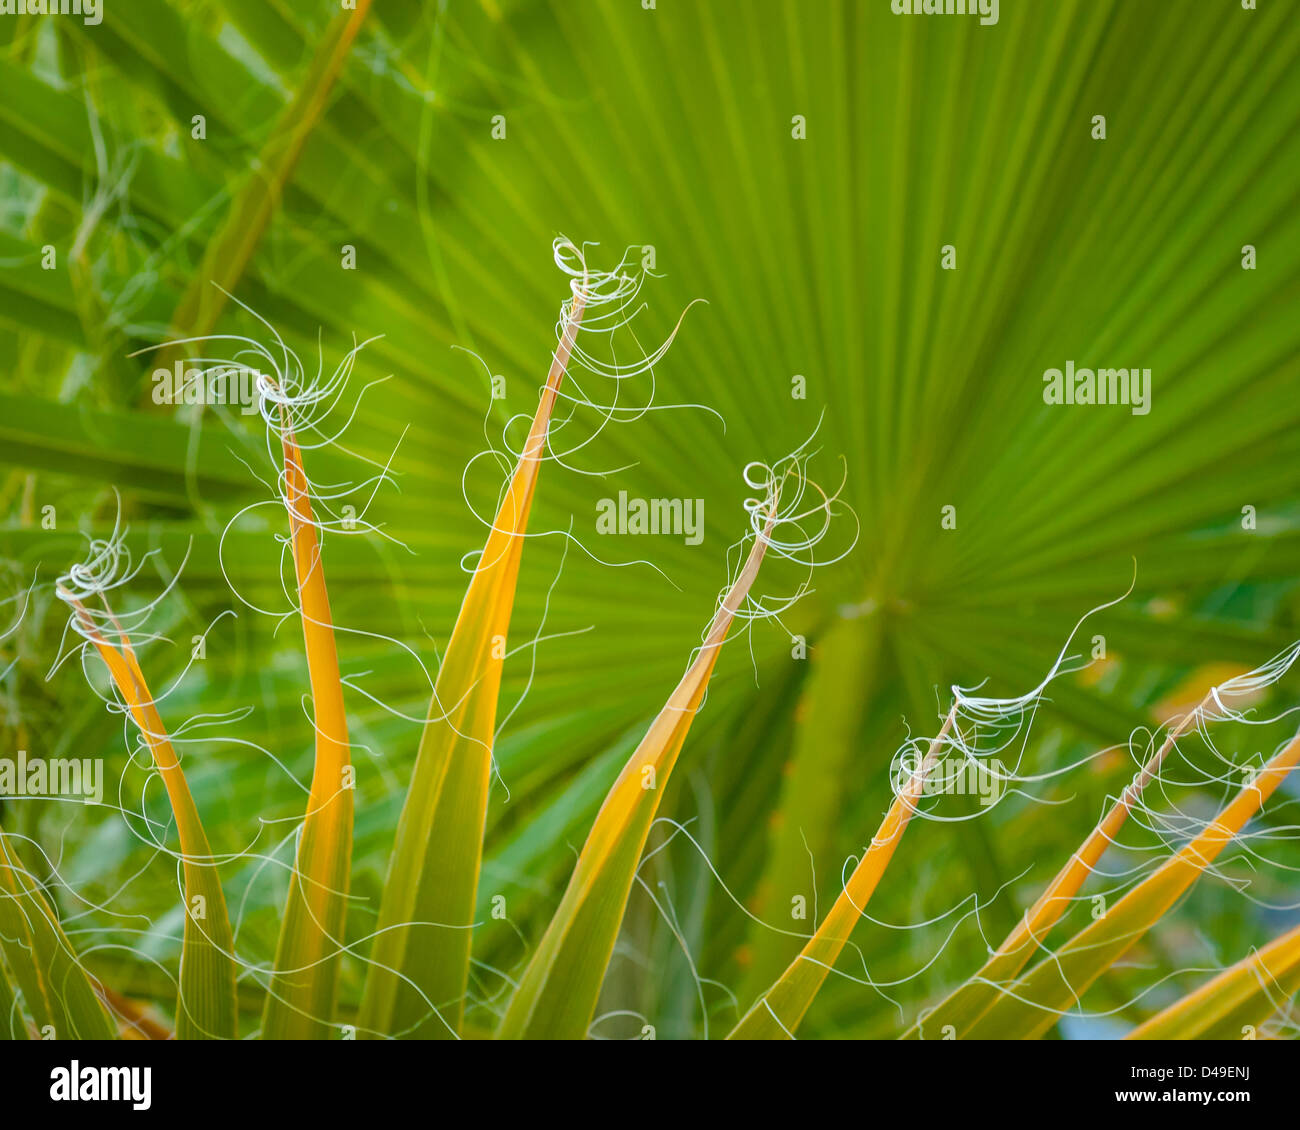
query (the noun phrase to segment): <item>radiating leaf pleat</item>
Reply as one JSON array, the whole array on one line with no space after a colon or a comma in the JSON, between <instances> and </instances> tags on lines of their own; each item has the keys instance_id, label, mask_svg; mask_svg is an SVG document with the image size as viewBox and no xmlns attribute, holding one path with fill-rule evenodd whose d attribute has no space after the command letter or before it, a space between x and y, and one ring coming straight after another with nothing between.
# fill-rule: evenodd
<instances>
[{"instance_id":1,"label":"radiating leaf pleat","mask_svg":"<svg viewBox=\"0 0 1300 1130\"><path fill-rule=\"evenodd\" d=\"M203 429L201 449L187 467L188 447L196 438L183 424L167 419L77 407L40 397L11 395L0 391L0 463L33 470L82 475L90 479L109 480L148 499L160 498L170 503L187 500L187 475L208 498L228 500L251 492L247 468L214 431Z\"/></svg>"},{"instance_id":2,"label":"radiating leaf pleat","mask_svg":"<svg viewBox=\"0 0 1300 1130\"><path fill-rule=\"evenodd\" d=\"M282 200L309 135L324 112L335 83L371 4L371 0L358 0L353 10L343 10L335 17L311 63L306 75L270 136L243 186L235 195L228 215L216 238L210 242L199 270L195 273L172 318L172 333L180 339L210 334L224 306L227 292L232 292L246 269ZM176 353L165 350L157 365L166 370L174 362Z\"/></svg>"}]
</instances>

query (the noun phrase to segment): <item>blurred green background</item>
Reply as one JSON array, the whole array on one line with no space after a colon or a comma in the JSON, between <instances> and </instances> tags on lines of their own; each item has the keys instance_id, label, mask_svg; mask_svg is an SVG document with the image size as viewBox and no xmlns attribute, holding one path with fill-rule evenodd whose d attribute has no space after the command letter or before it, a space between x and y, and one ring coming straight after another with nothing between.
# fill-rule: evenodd
<instances>
[{"instance_id":1,"label":"blurred green background","mask_svg":"<svg viewBox=\"0 0 1300 1130\"><path fill-rule=\"evenodd\" d=\"M5 828L33 838L71 936L93 969L121 991L169 1000L182 921L173 865L142 837L142 811L166 825L166 799L128 759L120 721L90 692L74 658L49 677L64 623L49 585L122 510L136 555L159 550L131 591L148 600L190 554L143 661L156 690L185 673L162 711L167 722L235 709L252 713L185 746L186 769L214 846L238 855L222 870L244 959L270 960L285 880L263 861L300 815L312 748L299 629L234 602L216 551L230 518L267 495L265 443L257 417L152 403L153 357L130 354L189 332L268 333L206 284L217 279L314 365L319 337L328 370L362 337L356 384L392 375L361 398L345 446L395 471L369 516L394 538L331 535L325 557L337 623L372 634L341 637L343 670L397 712L423 716L429 684L402 640L434 671L484 532L462 493L462 470L512 415L534 411L568 284L551 259L555 236L593 242L592 265L612 268L628 245L654 250L637 338L656 345L697 298L654 378L655 403L710 406L645 413L543 473L531 529L568 530L606 561L654 563L613 569L546 536L526 550L510 646L553 635L507 662L501 740L480 898L505 894L510 914L477 932L472 997L486 1018L548 918L602 795L699 643L746 520L743 466L789 452L820 424L817 470L857 510L862 537L850 558L818 572L798 609L729 646L661 812L687 828L659 827L605 987L600 1035L720 1033L799 947L756 921L805 932L839 889L841 863L868 842L890 797L887 767L901 741L936 729L954 683L1017 696L1040 682L1081 613L1136 584L1129 599L1091 620L1073 650L1086 661L1100 633L1108 658L1054 684L1034 727L1025 765L1041 773L1118 744L1219 672L1257 666L1295 639L1300 611L1300 3L1227 0L1002 0L999 22L894 16L887 0L487 0L377 0L350 47L334 0L105 0L101 25L69 17L0 17L0 546L9 597L38 581L27 617L0 649L3 752L109 757L110 810L47 802L2 805ZM895 1035L922 1005L976 969L1134 771L1123 747L1068 774L1008 800L976 821L915 823L855 942L801 1034ZM1086 1002L1112 1018L1065 1034L1109 1035L1183 990L1295 919L1294 801L1270 808L1255 853L1221 868L1252 888L1207 880ZM349 703L359 768L353 926L360 937L372 919L420 728L356 693ZM1152 411L1044 405L1041 374L1066 363L1152 369ZM595 536L595 501L618 494L705 499L705 538ZM226 567L247 599L284 610L275 509L239 520L225 538ZM1097 887L1110 891L1161 839L1137 826ZM1267 753L1282 730L1223 730L1223 752ZM321 480L364 477L364 466L338 450L307 461ZM470 502L490 510L501 476L484 461L465 480ZM1203 813L1222 791L1190 786L1169 802ZM788 592L800 571L768 566L761 590ZM1270 705L1300 703L1300 679L1287 679ZM262 992L252 972L240 984L251 1017ZM345 969L344 997L356 1000L362 968ZM636 405L649 396L648 376L622 391ZM490 399L489 373L505 377L506 399Z\"/></svg>"}]
</instances>

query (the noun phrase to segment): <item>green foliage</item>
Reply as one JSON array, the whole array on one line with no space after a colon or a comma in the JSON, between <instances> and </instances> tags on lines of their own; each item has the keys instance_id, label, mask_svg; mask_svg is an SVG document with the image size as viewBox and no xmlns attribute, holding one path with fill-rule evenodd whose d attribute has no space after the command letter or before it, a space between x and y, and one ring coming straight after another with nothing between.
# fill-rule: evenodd
<instances>
[{"instance_id":1,"label":"green foliage","mask_svg":"<svg viewBox=\"0 0 1300 1130\"><path fill-rule=\"evenodd\" d=\"M487 720L493 785L453 839L482 845L482 870L455 912L475 925L438 1000L466 1034L495 1031L556 910L601 803L677 683L728 575L727 547L745 530L739 467L793 449L816 428L826 464L841 454L862 539L793 610L724 650L636 868L591 1031L616 1037L725 1035L781 972L834 901L890 802L889 758L907 737L935 730L955 684L1015 695L1036 684L1080 612L1135 588L1075 642L1089 669L1057 679L1036 713L1027 758L1053 773L968 823L913 822L841 961L804 1017L800 1037L896 1036L979 968L1132 776L1145 736L1122 748L1189 675L1214 662L1254 667L1300 636L1300 29L1295 4L1005 3L998 26L893 17L887 3L701 0L646 10L632 0L376 3L357 29L332 0L134 0L105 6L104 21L0 17L0 550L7 596L38 585L0 652L0 755L103 756L112 807L3 800L7 871L75 928L84 977L51 918L43 951L70 980L62 1003L45 1001L16 951L0 960L0 1026L18 1001L33 1023L104 1025L91 978L173 1019L183 934L171 809L71 660L50 674L66 618L47 583L113 527L118 489L135 557L158 550L131 596L137 607L185 560L181 584L155 611L149 675L169 730L199 715L241 715L178 746L232 913L242 1035L257 1031L289 889L288 870L315 763L302 638L240 602L285 614L284 508L235 515L269 496L264 423L236 408L156 404L153 349L194 331L267 337L252 308L312 366L378 334L355 359L360 398L344 447L304 452L314 482L356 478L357 458L391 466L400 490L377 490L368 518L384 535L331 536L325 552L356 773L351 879L332 1026L358 1024L400 817L437 672L505 476L497 461L470 462L510 418L532 419L556 338L555 233L600 243L590 257L612 263L630 242L654 259L637 341L661 342L699 297L654 377L656 405L708 405L644 413L573 454L544 475L528 530L573 532L594 554L569 551L563 536L529 537L507 621L511 646ZM1203 979L1179 971L1232 965L1285 930L1294 894L1286 783L1233 850L1140 940L1141 961L1099 971L1079 1011L1135 1026ZM1151 413L1044 404L1042 374L1069 361L1152 369ZM705 500L705 541L592 534L596 502L620 491ZM1060 929L1068 938L1087 926L1091 896L1116 893L1191 831L1173 820L1131 827ZM1196 764L1170 811L1212 814L1225 798L1211 753L1187 751ZM1218 747L1256 765L1289 734L1228 724ZM802 571L771 559L763 590L791 592ZM1300 701L1294 677L1266 701L1279 711ZM643 377L619 404L645 404Z\"/></svg>"}]
</instances>

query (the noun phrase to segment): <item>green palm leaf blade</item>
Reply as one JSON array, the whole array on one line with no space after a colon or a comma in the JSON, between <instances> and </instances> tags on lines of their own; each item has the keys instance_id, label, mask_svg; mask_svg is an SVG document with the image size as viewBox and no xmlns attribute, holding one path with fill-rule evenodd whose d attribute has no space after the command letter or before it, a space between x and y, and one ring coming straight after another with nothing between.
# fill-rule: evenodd
<instances>
[{"instance_id":1,"label":"green palm leaf blade","mask_svg":"<svg viewBox=\"0 0 1300 1130\"><path fill-rule=\"evenodd\" d=\"M231 209L172 318L172 336L181 339L205 336L214 328L224 306L226 293L235 289L261 241L294 172L309 135L324 112L332 90L370 7L370 0L360 0L352 10L339 13L313 57L306 74L255 163L255 172L232 202ZM183 348L163 350L158 365L167 370Z\"/></svg>"},{"instance_id":2,"label":"green palm leaf blade","mask_svg":"<svg viewBox=\"0 0 1300 1130\"><path fill-rule=\"evenodd\" d=\"M251 493L246 466L213 433L197 436L182 423L59 403L35 397L0 394L0 461L28 470L73 474L91 478L114 478L117 483L157 499L185 503L198 495L214 501L234 499Z\"/></svg>"},{"instance_id":3,"label":"green palm leaf blade","mask_svg":"<svg viewBox=\"0 0 1300 1130\"><path fill-rule=\"evenodd\" d=\"M799 710L797 735L790 763L784 772L785 785L775 820L770 852L755 900L760 917L767 912L784 925L779 932L756 922L749 933L752 958L742 999L752 1000L774 981L801 945L796 929L804 919L783 920L794 911L793 900L801 898L807 915L813 915L819 893L812 888L813 867L833 856L830 834L838 822L842 786L848 775L872 682L879 643L875 623L845 618L835 623L810 649L812 668Z\"/></svg>"},{"instance_id":4,"label":"green palm leaf blade","mask_svg":"<svg viewBox=\"0 0 1300 1130\"><path fill-rule=\"evenodd\" d=\"M0 954L0 1040L25 1040L29 1038L26 1021L16 999L14 989L10 982L9 975Z\"/></svg>"},{"instance_id":5,"label":"green palm leaf blade","mask_svg":"<svg viewBox=\"0 0 1300 1130\"><path fill-rule=\"evenodd\" d=\"M34 876L22 865L7 835L0 830L0 947L22 993L26 1008L42 1038L65 1039L113 1039L117 1031Z\"/></svg>"},{"instance_id":6,"label":"green palm leaf blade","mask_svg":"<svg viewBox=\"0 0 1300 1130\"><path fill-rule=\"evenodd\" d=\"M862 518L863 548L819 576L795 621L753 633L758 680L722 669L658 815L682 826L631 887L617 949L649 960L610 963L607 1035L637 1012L662 1033L701 1034L732 1025L803 943L753 923L789 926L782 900L811 882L804 831L819 875L877 819L887 750L954 679L1017 685L1075 609L1135 592L1098 622L1108 661L1057 685L1042 711L1044 757L1090 759L1062 790L1043 785L1052 817L1011 807L945 835L913 829L916 876L875 890L873 916L901 924L997 889L1036 864L1055 870L1088 833L1122 770L1100 749L1155 721L1154 708L1190 668L1278 650L1296 636L1300 558L1300 194L1300 31L1290 5L1004 4L1000 23L895 17L884 0L747 0L643 7L630 0L374 4L347 61L327 83L331 38L352 16L334 0L121 0L93 29L74 19L0 18L0 554L39 578L86 533L101 537L110 485L122 491L134 552L186 563L175 649L234 607L175 693L177 716L255 710L234 733L285 760L285 771L231 745L189 762L194 797L221 857L300 816L310 752L302 741L302 648L234 601L227 578L260 607L279 607L281 576L256 512L221 536L227 520L263 494L245 465L263 450L257 421L207 408L167 420L139 377L165 358L136 352L195 329L248 334L253 323L208 282L217 279L313 359L318 338L379 335L357 373L370 387L347 428L350 449L392 467L401 495L375 500L386 540L335 539L329 564L335 619L440 654L466 594L456 560L483 538L461 472L494 427L536 409L532 362L554 345L544 249L559 230L613 247L644 239L667 307L709 301L655 379L655 400L718 411L656 411L607 434L533 500L532 529L567 528L604 562L646 558L670 577L571 555L547 605L559 554L537 539L514 581L513 645L549 616L545 642L501 665L494 753L505 790L488 790L468 989L457 948L440 1011L474 1008L460 1034L483 1035L493 1024L616 773L698 639L694 610L715 597L707 560L736 497L734 467L806 436L823 412L822 440L848 455L847 497ZM334 1020L356 1020L394 833L428 695L422 676L381 641L348 635L340 670L384 702L347 701L359 773L352 879ZM78 917L77 943L107 983L171 1009L166 971L181 924L172 880L111 813L94 809L63 835L79 878L117 898ZM5 743L121 757L114 721L37 668L54 641L34 631L0 690ZM986 939L963 932L924 970L909 959L940 944L930 927L855 933L873 970L911 974L898 996L908 1018L988 958ZM811 693L796 730L789 631L818 642L845 606L880 650L869 684ZM703 548L666 538L591 539L593 503L622 489L644 497L698 496L708 503ZM1042 373L1065 363L1152 367L1151 412L1044 405ZM850 977L828 977L799 1035L898 1034L893 1008ZM223 866L227 893L247 899L240 958L270 968L283 894L251 858ZM1162 976L1187 932L1235 956L1268 930L1255 908L1209 922L1191 901L1170 911L1171 947L1152 947ZM274 159L308 90L329 86L292 165ZM59 808L24 804L11 828L50 850ZM1282 886L1296 859L1276 835L1267 881ZM238 985L246 1021L263 1009L266 989L247 976ZM1094 988L1113 1005L1136 973L1117 971ZM315 477L343 481L350 470L309 452ZM131 915L155 923L143 942L120 931ZM459 891L475 853L446 857ZM1291 816L1274 803L1260 820L1274 834ZM510 895L507 921L487 910L498 891ZM476 798L461 840L480 837ZM1018 916L1009 885L993 909ZM1027 967L988 978L1004 989ZM158 967L121 958L140 947ZM650 309L648 332L672 324Z\"/></svg>"}]
</instances>

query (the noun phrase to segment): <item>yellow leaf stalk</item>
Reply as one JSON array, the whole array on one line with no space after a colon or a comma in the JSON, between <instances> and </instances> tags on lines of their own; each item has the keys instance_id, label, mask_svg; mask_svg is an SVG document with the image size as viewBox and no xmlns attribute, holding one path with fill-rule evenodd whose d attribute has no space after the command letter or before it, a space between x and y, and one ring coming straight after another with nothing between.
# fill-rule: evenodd
<instances>
[{"instance_id":1,"label":"yellow leaf stalk","mask_svg":"<svg viewBox=\"0 0 1300 1130\"><path fill-rule=\"evenodd\" d=\"M109 610L101 616L115 629L121 647L109 643L99 621L84 605L82 598L96 592L108 607L104 591L114 582L95 572L95 563L116 562L122 549L116 535L112 541L92 544L92 567L77 566L57 585L57 595L72 609L74 630L92 645L103 661L133 721L146 742L176 818L184 880L185 919L176 1028L179 1039L237 1038L233 937L221 883L203 826L180 764L143 675L129 636Z\"/></svg>"},{"instance_id":2,"label":"yellow leaf stalk","mask_svg":"<svg viewBox=\"0 0 1300 1130\"><path fill-rule=\"evenodd\" d=\"M528 519L547 446L549 425L589 299L606 276L591 277L582 267L562 312L560 336L524 447L510 479L463 602L440 667L408 794L402 811L385 888L358 1027L361 1036L458 1037L468 979L470 947L490 779L497 706L505 650ZM557 240L557 259L572 246Z\"/></svg>"},{"instance_id":3,"label":"yellow leaf stalk","mask_svg":"<svg viewBox=\"0 0 1300 1130\"><path fill-rule=\"evenodd\" d=\"M828 528L834 499L810 484L804 475L805 443L784 466L756 477L747 469L747 483L764 488L765 496L750 503L752 544L740 571L722 598L700 650L607 795L597 815L559 905L512 998L498 1033L501 1038L582 1038L587 1033L635 876L662 794L697 712L701 707L717 658L735 618L742 612L767 552L795 561L816 544ZM790 542L783 534L815 514L823 525L813 537ZM821 497L808 510L802 510L804 494L809 488ZM754 616L768 614L761 601ZM800 561L811 569L815 562Z\"/></svg>"},{"instance_id":4,"label":"yellow leaf stalk","mask_svg":"<svg viewBox=\"0 0 1300 1130\"><path fill-rule=\"evenodd\" d=\"M1238 708L1254 701L1263 689L1275 682L1297 659L1297 650L1292 647L1256 670L1237 674L1205 692L1193 708L1174 720L1162 742L1113 805L981 969L934 1008L925 1012L903 1038L939 1037L946 1029L959 1038L982 1017L998 998L1002 986L1010 984L1026 966L1092 873L1108 846L1113 843L1150 782L1154 780L1179 739L1194 729L1224 718L1242 719Z\"/></svg>"},{"instance_id":5,"label":"yellow leaf stalk","mask_svg":"<svg viewBox=\"0 0 1300 1130\"><path fill-rule=\"evenodd\" d=\"M1287 743L1239 792L1200 833L1088 927L1076 934L1011 986L1000 991L996 1001L968 1031L969 1038L1033 1038L1041 1035L1056 1022L1063 1011L1077 1004L1084 991L1147 932L1196 881L1262 806L1300 760L1300 734Z\"/></svg>"},{"instance_id":6,"label":"yellow leaf stalk","mask_svg":"<svg viewBox=\"0 0 1300 1130\"><path fill-rule=\"evenodd\" d=\"M1258 1027L1288 1002L1300 988L1300 924L1249 955L1134 1029L1124 1038L1136 1040L1201 1039L1239 1039L1254 1036Z\"/></svg>"},{"instance_id":7,"label":"yellow leaf stalk","mask_svg":"<svg viewBox=\"0 0 1300 1130\"><path fill-rule=\"evenodd\" d=\"M300 833L272 978L264 1008L262 1036L269 1039L325 1038L331 1033L339 957L343 949L351 864L353 821L353 772L350 761L348 731L331 611L307 479L287 406L280 405L284 462L283 493L289 518L292 551L314 711L315 760L305 819Z\"/></svg>"}]
</instances>

